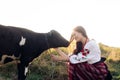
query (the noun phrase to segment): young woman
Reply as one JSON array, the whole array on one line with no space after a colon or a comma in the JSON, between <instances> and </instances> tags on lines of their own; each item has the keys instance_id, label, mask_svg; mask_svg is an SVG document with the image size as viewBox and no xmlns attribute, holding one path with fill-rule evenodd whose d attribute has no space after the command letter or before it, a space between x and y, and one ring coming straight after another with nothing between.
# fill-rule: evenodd
<instances>
[{"instance_id":1,"label":"young woman","mask_svg":"<svg viewBox=\"0 0 120 80\"><path fill-rule=\"evenodd\" d=\"M108 72L107 67L105 63L100 61L101 59L101 53L100 49L98 45L95 41L96 40L89 40L89 39L85 30L82 26L78 26L74 28L71 38L71 41L75 39L76 41L76 48L71 56L66 55L66 54L59 49L56 49L56 50L60 55L61 56L51 55L53 60L60 61L67 61L69 62L69 66L68 70L69 74L68 80L105 80L106 75L107 77Z\"/></svg>"}]
</instances>

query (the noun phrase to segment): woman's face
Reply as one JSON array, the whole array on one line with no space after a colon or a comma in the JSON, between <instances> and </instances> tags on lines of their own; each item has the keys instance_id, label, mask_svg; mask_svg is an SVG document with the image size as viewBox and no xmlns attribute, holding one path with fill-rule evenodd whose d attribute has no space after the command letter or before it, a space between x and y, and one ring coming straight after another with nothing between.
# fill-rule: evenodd
<instances>
[{"instance_id":1,"label":"woman's face","mask_svg":"<svg viewBox=\"0 0 120 80\"><path fill-rule=\"evenodd\" d=\"M72 35L76 41L76 42L80 42L82 40L83 36L80 32L74 31L73 31Z\"/></svg>"}]
</instances>

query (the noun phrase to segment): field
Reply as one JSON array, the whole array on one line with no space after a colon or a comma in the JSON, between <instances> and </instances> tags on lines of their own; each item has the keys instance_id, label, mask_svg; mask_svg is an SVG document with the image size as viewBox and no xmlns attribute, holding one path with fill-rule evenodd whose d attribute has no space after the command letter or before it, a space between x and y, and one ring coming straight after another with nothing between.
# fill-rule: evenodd
<instances>
[{"instance_id":1,"label":"field","mask_svg":"<svg viewBox=\"0 0 120 80\"><path fill-rule=\"evenodd\" d=\"M29 71L27 75L27 80L67 80L67 75L68 77L67 70L67 64L63 62L55 62L51 60L50 55L50 54L54 54L58 55L57 54L52 48L50 51L47 51L43 52L43 54L37 58L31 63L29 67ZM100 43L100 45L99 43L102 52L102 56L103 56L107 58L106 63L108 65L109 69L111 72L113 76L113 80L120 80L120 48L116 48L107 46ZM17 67L16 63L8 63L8 64L1 66L0 67L0 80L16 80L17 74ZM66 49L64 48L61 49L66 52L68 51L71 52L72 50L70 49L73 49L74 45L73 45Z\"/></svg>"}]
</instances>

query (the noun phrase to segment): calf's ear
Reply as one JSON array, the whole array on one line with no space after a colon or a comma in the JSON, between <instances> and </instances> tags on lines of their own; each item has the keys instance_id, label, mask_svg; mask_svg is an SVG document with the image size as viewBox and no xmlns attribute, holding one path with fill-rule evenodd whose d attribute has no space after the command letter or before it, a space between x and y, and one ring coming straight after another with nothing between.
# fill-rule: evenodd
<instances>
[{"instance_id":1,"label":"calf's ear","mask_svg":"<svg viewBox=\"0 0 120 80\"><path fill-rule=\"evenodd\" d=\"M56 30L51 30L49 34L51 36L59 34L60 35Z\"/></svg>"},{"instance_id":2,"label":"calf's ear","mask_svg":"<svg viewBox=\"0 0 120 80\"><path fill-rule=\"evenodd\" d=\"M50 37L51 36L52 36L55 30L50 30L50 32L48 32Z\"/></svg>"}]
</instances>

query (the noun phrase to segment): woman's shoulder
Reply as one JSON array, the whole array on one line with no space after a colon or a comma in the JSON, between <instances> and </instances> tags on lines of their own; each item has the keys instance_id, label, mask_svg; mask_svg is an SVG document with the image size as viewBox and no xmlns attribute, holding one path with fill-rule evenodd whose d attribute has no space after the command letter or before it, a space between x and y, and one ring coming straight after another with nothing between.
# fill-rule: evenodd
<instances>
[{"instance_id":1,"label":"woman's shoulder","mask_svg":"<svg viewBox=\"0 0 120 80\"><path fill-rule=\"evenodd\" d=\"M91 44L96 44L96 41L94 39L90 39L86 44L86 45L90 44L93 45Z\"/></svg>"},{"instance_id":2,"label":"woman's shoulder","mask_svg":"<svg viewBox=\"0 0 120 80\"><path fill-rule=\"evenodd\" d=\"M93 47L98 46L97 42L93 39L89 40L86 44L85 47Z\"/></svg>"}]
</instances>

